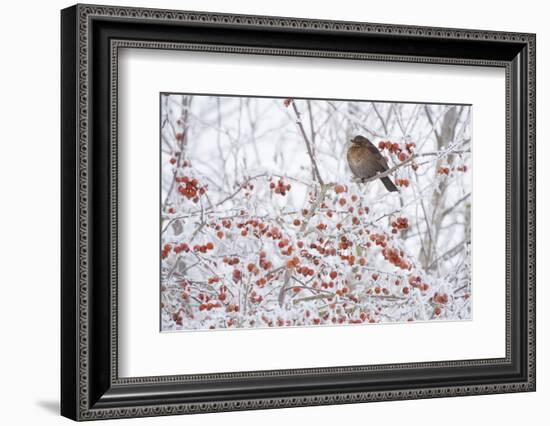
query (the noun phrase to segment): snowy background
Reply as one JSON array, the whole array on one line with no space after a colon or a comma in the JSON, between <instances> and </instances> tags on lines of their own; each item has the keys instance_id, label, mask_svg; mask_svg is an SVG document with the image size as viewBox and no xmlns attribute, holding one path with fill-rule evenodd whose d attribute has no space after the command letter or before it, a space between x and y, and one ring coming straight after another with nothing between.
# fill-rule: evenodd
<instances>
[{"instance_id":1,"label":"snowy background","mask_svg":"<svg viewBox=\"0 0 550 426\"><path fill-rule=\"evenodd\" d=\"M188 330L471 319L470 235L471 229L471 110L470 106L298 99L172 95L161 96L161 305L162 330ZM362 184L353 179L345 158L350 139L359 133L369 138L386 155L398 193L388 193L378 179Z\"/></svg>"}]
</instances>

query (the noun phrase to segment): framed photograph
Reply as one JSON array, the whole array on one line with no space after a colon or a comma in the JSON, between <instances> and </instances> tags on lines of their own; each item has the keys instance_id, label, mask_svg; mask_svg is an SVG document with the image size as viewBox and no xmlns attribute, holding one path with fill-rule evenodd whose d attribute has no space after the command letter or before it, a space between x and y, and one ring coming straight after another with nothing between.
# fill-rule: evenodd
<instances>
[{"instance_id":1,"label":"framed photograph","mask_svg":"<svg viewBox=\"0 0 550 426\"><path fill-rule=\"evenodd\" d=\"M486 394L535 390L535 35L517 33L115 7L76 5L61 11L62 85L62 368L61 413L69 419L84 420Z\"/></svg>"}]
</instances>

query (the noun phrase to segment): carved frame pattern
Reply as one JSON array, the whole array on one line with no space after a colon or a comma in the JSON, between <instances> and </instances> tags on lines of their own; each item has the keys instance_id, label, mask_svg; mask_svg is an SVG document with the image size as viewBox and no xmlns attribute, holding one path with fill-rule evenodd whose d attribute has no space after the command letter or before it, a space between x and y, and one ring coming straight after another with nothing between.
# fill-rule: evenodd
<instances>
[{"instance_id":1,"label":"carved frame pattern","mask_svg":"<svg viewBox=\"0 0 550 426\"><path fill-rule=\"evenodd\" d=\"M76 349L75 380L70 389L76 393L76 406L62 409L63 414L79 420L148 416L347 403L528 391L535 390L535 36L531 34L316 20L116 7L77 5L72 12L76 18L76 72L75 81L77 92L76 102L70 107L76 108L76 140L66 142L76 144L75 188L76 192L76 254L76 279L65 282L63 289L73 285L77 302L74 317L77 335L74 344ZM527 136L525 160L527 179L523 194L527 212L525 305L526 309L526 341L525 380L478 385L414 388L368 392L341 392L311 395L219 400L206 402L169 402L140 406L126 405L104 407L90 400L89 272L90 266L90 203L89 120L91 95L90 90L91 21L98 18L128 20L153 23L202 24L343 33L377 34L390 37L396 35L430 39L482 41L516 43L525 46L527 60L525 122ZM513 87L511 61L359 53L335 51L249 47L206 44L113 39L110 44L111 136L111 290L111 355L110 376L111 386L162 384L254 377L292 376L433 367L474 366L509 363L511 354L511 327L512 317L509 306L511 298L511 231L512 181L510 165L513 161L510 140L514 129L510 128L511 100ZM321 369L289 370L218 374L214 375L119 378L117 372L117 243L117 159L116 140L118 48L143 48L212 51L243 54L292 55L347 59L491 66L505 67L506 71L507 148L506 157L507 241L506 282L506 359L494 359L352 367L329 367Z\"/></svg>"}]
</instances>

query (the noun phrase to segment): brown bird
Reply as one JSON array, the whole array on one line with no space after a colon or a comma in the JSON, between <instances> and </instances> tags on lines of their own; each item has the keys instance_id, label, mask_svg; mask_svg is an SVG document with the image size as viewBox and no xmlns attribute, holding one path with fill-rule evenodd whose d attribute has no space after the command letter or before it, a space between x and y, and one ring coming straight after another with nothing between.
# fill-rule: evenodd
<instances>
[{"instance_id":1,"label":"brown bird","mask_svg":"<svg viewBox=\"0 0 550 426\"><path fill-rule=\"evenodd\" d=\"M357 134L351 141L352 145L348 149L347 154L347 158L349 166L354 176L363 180L370 178L389 169L387 162L375 145L367 138ZM380 179L388 191L392 192L399 191L389 177L385 176Z\"/></svg>"}]
</instances>

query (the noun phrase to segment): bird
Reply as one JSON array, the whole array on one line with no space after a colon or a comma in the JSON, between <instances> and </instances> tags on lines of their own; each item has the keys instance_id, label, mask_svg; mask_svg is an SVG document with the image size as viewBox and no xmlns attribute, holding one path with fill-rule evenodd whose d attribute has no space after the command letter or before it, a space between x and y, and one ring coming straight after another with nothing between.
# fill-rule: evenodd
<instances>
[{"instance_id":1,"label":"bird","mask_svg":"<svg viewBox=\"0 0 550 426\"><path fill-rule=\"evenodd\" d=\"M376 146L367 138L361 135L358 135L353 138L347 152L347 160L353 175L363 181L389 169L388 165L386 160ZM380 179L389 192L397 192L397 188L388 176L385 176Z\"/></svg>"}]
</instances>

